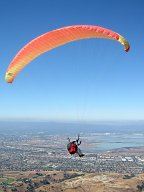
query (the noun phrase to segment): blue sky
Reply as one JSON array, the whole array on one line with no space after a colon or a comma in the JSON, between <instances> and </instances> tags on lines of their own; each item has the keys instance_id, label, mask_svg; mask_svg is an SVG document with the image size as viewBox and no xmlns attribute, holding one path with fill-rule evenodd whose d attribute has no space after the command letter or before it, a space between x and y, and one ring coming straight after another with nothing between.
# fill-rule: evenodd
<instances>
[{"instance_id":1,"label":"blue sky","mask_svg":"<svg viewBox=\"0 0 144 192\"><path fill-rule=\"evenodd\" d=\"M144 0L123 0L119 1L115 0L75 0L71 1L65 0L24 0L0 0L0 26L1 24L0 49L0 120L19 120L23 119L28 120L79 121L118 120L144 120L144 91L143 87L144 79L144 17L143 13L144 7ZM129 52L125 53L122 45L117 42L104 39L93 39L77 41L57 48L40 56L31 62L17 77L13 84L7 84L4 79L5 73L9 64L18 51L26 44L34 38L44 33L61 27L78 24L95 25L105 27L121 34L129 41L131 48Z\"/></svg>"}]
</instances>

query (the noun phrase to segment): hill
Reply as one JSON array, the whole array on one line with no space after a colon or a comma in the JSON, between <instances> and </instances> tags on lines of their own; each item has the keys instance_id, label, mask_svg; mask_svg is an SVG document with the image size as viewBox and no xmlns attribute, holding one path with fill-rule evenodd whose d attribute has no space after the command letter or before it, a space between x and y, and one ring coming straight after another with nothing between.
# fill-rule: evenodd
<instances>
[{"instance_id":1,"label":"hill","mask_svg":"<svg viewBox=\"0 0 144 192\"><path fill-rule=\"evenodd\" d=\"M0 183L0 192L13 192L50 192L139 192L144 190L144 174L136 175L126 175L114 173L91 173L71 172L49 171L28 171L26 172L1 172Z\"/></svg>"}]
</instances>

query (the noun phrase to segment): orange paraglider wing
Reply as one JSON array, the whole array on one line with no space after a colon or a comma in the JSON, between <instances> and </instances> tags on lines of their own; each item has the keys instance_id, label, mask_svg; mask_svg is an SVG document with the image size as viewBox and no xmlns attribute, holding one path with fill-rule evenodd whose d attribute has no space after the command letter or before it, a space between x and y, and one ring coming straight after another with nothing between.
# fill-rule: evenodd
<instances>
[{"instance_id":1,"label":"orange paraglider wing","mask_svg":"<svg viewBox=\"0 0 144 192\"><path fill-rule=\"evenodd\" d=\"M120 35L119 34L108 29L97 26L81 25L76 25L74 26L70 26L62 28L52 31L46 33L34 39L27 44L19 51L10 64L6 73L5 79L7 83L12 83L15 78L20 71L29 63L34 59L40 55L52 49L64 44L74 41L82 39L93 38L105 38L113 40L117 40L119 42L124 45L124 48L126 52L129 50L129 43Z\"/></svg>"}]
</instances>

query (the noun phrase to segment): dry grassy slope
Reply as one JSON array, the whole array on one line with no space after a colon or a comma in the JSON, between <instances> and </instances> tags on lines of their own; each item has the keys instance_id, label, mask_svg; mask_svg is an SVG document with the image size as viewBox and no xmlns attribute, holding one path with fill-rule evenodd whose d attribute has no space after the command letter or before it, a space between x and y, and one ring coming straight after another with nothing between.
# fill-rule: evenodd
<instances>
[{"instance_id":1,"label":"dry grassy slope","mask_svg":"<svg viewBox=\"0 0 144 192\"><path fill-rule=\"evenodd\" d=\"M129 179L124 179L124 175L115 173L93 173L89 174L70 172L51 171L39 172L37 175L37 171L28 171L24 172L3 172L3 178L1 178L1 182L11 177L17 179L13 182L13 186L20 192L24 192L28 191L28 187L29 183L20 181L17 180L22 178L27 178L31 179L31 183L37 183L37 188L35 185L35 192L137 192L137 185L142 183L142 180L144 183L144 174L139 175L131 178ZM11 192L13 188L6 188L4 189L1 185L0 188L0 192ZM49 184L45 184L41 181L43 181L45 180L49 181Z\"/></svg>"},{"instance_id":2,"label":"dry grassy slope","mask_svg":"<svg viewBox=\"0 0 144 192\"><path fill-rule=\"evenodd\" d=\"M123 179L123 175L114 173L113 174L105 173L104 174L100 173L101 174L85 174L84 176L80 176L72 179L66 180L61 183L51 184L46 186L42 186L35 191L38 192L42 191L55 192L98 192L136 192L137 190L137 185L144 181L144 174L142 175L137 176L130 179Z\"/></svg>"}]
</instances>

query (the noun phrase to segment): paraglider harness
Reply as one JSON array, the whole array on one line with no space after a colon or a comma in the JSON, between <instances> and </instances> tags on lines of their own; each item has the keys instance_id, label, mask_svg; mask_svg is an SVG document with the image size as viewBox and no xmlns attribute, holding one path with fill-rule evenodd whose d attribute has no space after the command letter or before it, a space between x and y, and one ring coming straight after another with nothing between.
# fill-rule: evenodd
<instances>
[{"instance_id":1,"label":"paraglider harness","mask_svg":"<svg viewBox=\"0 0 144 192\"><path fill-rule=\"evenodd\" d=\"M70 138L68 138L69 144L68 142L67 148L70 154L74 154L77 153L80 155L78 156L83 156L83 154L82 154L80 149L78 147L81 143L81 141L79 139L79 133L78 135L78 139L75 140L77 141L74 141L70 142Z\"/></svg>"},{"instance_id":2,"label":"paraglider harness","mask_svg":"<svg viewBox=\"0 0 144 192\"><path fill-rule=\"evenodd\" d=\"M75 154L77 152L77 148L78 148L75 142L75 141L72 142L67 145L67 148L70 154Z\"/></svg>"}]
</instances>

